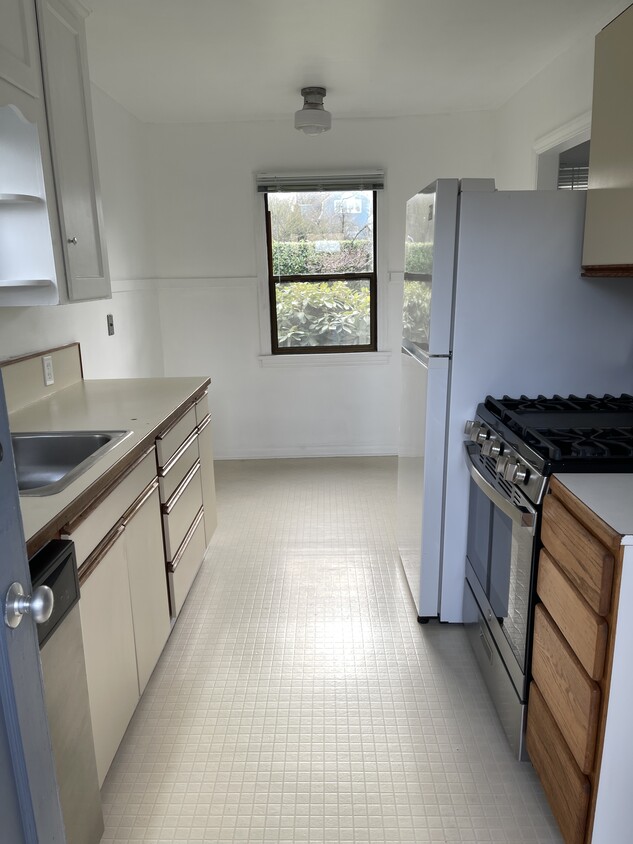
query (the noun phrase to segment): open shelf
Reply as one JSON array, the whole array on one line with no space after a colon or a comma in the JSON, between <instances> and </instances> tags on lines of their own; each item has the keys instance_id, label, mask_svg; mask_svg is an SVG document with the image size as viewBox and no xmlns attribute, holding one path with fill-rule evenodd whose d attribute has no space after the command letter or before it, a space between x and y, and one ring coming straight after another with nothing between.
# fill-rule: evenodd
<instances>
[{"instance_id":1,"label":"open shelf","mask_svg":"<svg viewBox=\"0 0 633 844\"><path fill-rule=\"evenodd\" d=\"M0 193L0 204L32 203L42 204L45 200L40 196L29 194L7 193Z\"/></svg>"},{"instance_id":2,"label":"open shelf","mask_svg":"<svg viewBox=\"0 0 633 844\"><path fill-rule=\"evenodd\" d=\"M0 279L0 289L13 289L36 288L55 286L55 283L50 279Z\"/></svg>"}]
</instances>

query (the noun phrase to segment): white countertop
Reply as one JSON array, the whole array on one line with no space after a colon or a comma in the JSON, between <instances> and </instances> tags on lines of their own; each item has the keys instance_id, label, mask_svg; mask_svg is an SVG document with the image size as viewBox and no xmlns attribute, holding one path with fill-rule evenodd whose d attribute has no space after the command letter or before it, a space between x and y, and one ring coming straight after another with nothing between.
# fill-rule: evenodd
<instances>
[{"instance_id":1,"label":"white countertop","mask_svg":"<svg viewBox=\"0 0 633 844\"><path fill-rule=\"evenodd\" d=\"M622 545L633 545L633 474L607 473L588 474L556 474L557 479L613 529L623 535Z\"/></svg>"},{"instance_id":2,"label":"white countertop","mask_svg":"<svg viewBox=\"0 0 633 844\"><path fill-rule=\"evenodd\" d=\"M125 458L133 448L154 431L179 407L200 390L208 379L198 377L176 378L127 379L83 381L28 406L10 415L10 427L13 432L30 432L73 430L128 430L132 432L65 489L54 495L38 497L21 495L20 500L26 542L52 521L107 471Z\"/></svg>"}]
</instances>

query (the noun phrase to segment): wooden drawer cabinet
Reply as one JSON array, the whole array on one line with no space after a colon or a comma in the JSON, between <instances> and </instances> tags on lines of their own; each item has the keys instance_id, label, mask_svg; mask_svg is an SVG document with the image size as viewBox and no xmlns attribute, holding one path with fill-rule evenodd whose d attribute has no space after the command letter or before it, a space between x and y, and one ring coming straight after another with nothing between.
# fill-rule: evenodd
<instances>
[{"instance_id":1,"label":"wooden drawer cabinet","mask_svg":"<svg viewBox=\"0 0 633 844\"><path fill-rule=\"evenodd\" d=\"M537 590L540 598L562 635L567 641L586 672L594 680L600 680L603 674L607 643L608 627L606 620L593 611L551 557L545 549L540 553Z\"/></svg>"},{"instance_id":2,"label":"wooden drawer cabinet","mask_svg":"<svg viewBox=\"0 0 633 844\"><path fill-rule=\"evenodd\" d=\"M565 840L569 844L583 844L590 794L590 783L588 778L580 772L566 742L536 685L532 682L529 697L529 711L526 735L526 746L531 760L539 775L552 806Z\"/></svg>"},{"instance_id":3,"label":"wooden drawer cabinet","mask_svg":"<svg viewBox=\"0 0 633 844\"><path fill-rule=\"evenodd\" d=\"M622 567L621 537L570 493L557 479L553 478L543 508L537 594L541 602L535 609L531 686L528 706L526 745L567 844L603 844L592 839L593 826L601 764L615 639L615 621Z\"/></svg>"},{"instance_id":4,"label":"wooden drawer cabinet","mask_svg":"<svg viewBox=\"0 0 633 844\"><path fill-rule=\"evenodd\" d=\"M541 535L543 544L592 609L600 615L605 615L610 608L614 561L613 554L551 494L545 498L543 509L543 521Z\"/></svg>"},{"instance_id":5,"label":"wooden drawer cabinet","mask_svg":"<svg viewBox=\"0 0 633 844\"><path fill-rule=\"evenodd\" d=\"M540 604L536 609L535 618L532 669L533 678L568 745L581 771L587 773L591 772L594 756L600 698L600 688L588 676L569 645L544 609Z\"/></svg>"}]
</instances>

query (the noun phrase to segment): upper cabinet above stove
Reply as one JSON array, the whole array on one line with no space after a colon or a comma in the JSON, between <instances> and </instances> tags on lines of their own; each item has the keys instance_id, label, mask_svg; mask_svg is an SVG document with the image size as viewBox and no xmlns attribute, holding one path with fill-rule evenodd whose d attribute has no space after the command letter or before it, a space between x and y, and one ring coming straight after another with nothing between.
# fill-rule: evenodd
<instances>
[{"instance_id":1,"label":"upper cabinet above stove","mask_svg":"<svg viewBox=\"0 0 633 844\"><path fill-rule=\"evenodd\" d=\"M633 101L631 94L633 87L633 5L601 31L596 39L590 161L583 257L583 274L589 276L633 276L633 240L630 233L633 219Z\"/></svg>"}]
</instances>

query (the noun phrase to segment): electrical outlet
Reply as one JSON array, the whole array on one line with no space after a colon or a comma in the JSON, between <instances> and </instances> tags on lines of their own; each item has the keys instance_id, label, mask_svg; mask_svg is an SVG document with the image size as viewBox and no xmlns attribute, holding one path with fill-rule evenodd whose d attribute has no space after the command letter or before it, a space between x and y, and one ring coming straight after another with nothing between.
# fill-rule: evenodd
<instances>
[{"instance_id":1,"label":"electrical outlet","mask_svg":"<svg viewBox=\"0 0 633 844\"><path fill-rule=\"evenodd\" d=\"M111 314L107 314L107 325L108 335L110 336L114 335L115 331L114 326L114 322L113 315Z\"/></svg>"},{"instance_id":2,"label":"electrical outlet","mask_svg":"<svg viewBox=\"0 0 633 844\"><path fill-rule=\"evenodd\" d=\"M46 386L50 386L54 384L54 375L53 364L51 355L46 355L42 357L42 361L44 378L44 382Z\"/></svg>"}]
</instances>

